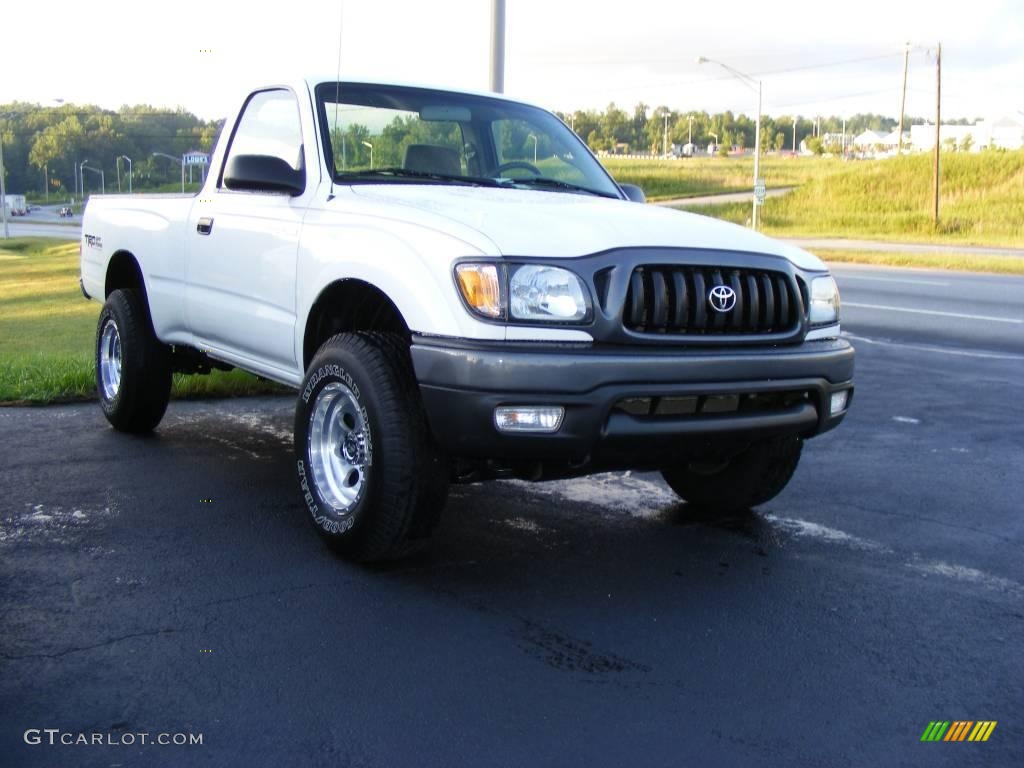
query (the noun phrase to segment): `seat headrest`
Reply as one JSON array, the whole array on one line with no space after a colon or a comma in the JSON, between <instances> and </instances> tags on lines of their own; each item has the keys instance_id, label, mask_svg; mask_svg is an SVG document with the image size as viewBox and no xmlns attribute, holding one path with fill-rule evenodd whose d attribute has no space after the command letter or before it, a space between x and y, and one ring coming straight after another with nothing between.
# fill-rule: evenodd
<instances>
[{"instance_id":1,"label":"seat headrest","mask_svg":"<svg viewBox=\"0 0 1024 768\"><path fill-rule=\"evenodd\" d=\"M455 149L445 146L425 144L410 144L406 149L403 167L409 170L450 175L461 175L462 171L459 154Z\"/></svg>"}]
</instances>

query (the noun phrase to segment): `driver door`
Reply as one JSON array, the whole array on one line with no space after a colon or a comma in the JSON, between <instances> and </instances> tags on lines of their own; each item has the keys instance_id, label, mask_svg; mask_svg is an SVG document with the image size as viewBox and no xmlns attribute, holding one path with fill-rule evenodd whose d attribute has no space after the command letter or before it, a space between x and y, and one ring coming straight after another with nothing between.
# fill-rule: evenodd
<instances>
[{"instance_id":1,"label":"driver door","mask_svg":"<svg viewBox=\"0 0 1024 768\"><path fill-rule=\"evenodd\" d=\"M223 184L223 170L234 155L263 155L281 158L297 171L306 167L298 105L293 91L281 88L255 92L248 99L229 143L216 185L209 185L192 209L188 226L186 320L199 348L257 370L293 372L297 363L295 345L297 252L303 218L315 185L307 180L305 191L297 197L285 192L228 190Z\"/></svg>"}]
</instances>

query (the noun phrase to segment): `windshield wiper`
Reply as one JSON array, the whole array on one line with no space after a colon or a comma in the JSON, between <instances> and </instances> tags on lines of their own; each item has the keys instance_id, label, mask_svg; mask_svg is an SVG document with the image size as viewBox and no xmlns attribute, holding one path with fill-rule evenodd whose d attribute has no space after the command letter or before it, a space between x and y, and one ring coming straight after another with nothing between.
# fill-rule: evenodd
<instances>
[{"instance_id":1,"label":"windshield wiper","mask_svg":"<svg viewBox=\"0 0 1024 768\"><path fill-rule=\"evenodd\" d=\"M544 187L556 189L561 189L574 192L580 192L613 199L620 199L618 195L609 192L605 192L574 184L557 179L541 176L531 176L519 178L505 180L517 185L523 185L537 187Z\"/></svg>"},{"instance_id":2,"label":"windshield wiper","mask_svg":"<svg viewBox=\"0 0 1024 768\"><path fill-rule=\"evenodd\" d=\"M336 177L338 182L366 180L395 179L416 179L479 186L487 186L494 187L505 186L498 180L484 177L466 176L422 171L393 167L346 172L337 172Z\"/></svg>"}]
</instances>

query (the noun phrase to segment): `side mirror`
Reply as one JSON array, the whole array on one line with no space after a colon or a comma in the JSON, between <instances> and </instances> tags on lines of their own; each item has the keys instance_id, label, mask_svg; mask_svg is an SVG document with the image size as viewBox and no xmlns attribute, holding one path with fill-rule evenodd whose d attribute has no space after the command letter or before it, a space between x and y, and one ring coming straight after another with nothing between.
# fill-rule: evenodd
<instances>
[{"instance_id":1,"label":"side mirror","mask_svg":"<svg viewBox=\"0 0 1024 768\"><path fill-rule=\"evenodd\" d=\"M623 183L618 185L629 201L641 203L646 203L646 197L642 189L637 185Z\"/></svg>"},{"instance_id":2,"label":"side mirror","mask_svg":"<svg viewBox=\"0 0 1024 768\"><path fill-rule=\"evenodd\" d=\"M279 157L260 155L236 155L229 158L223 176L224 187L233 190L241 190L275 192L282 192L294 196L302 194L305 188L305 170L295 170L285 161Z\"/></svg>"}]
</instances>

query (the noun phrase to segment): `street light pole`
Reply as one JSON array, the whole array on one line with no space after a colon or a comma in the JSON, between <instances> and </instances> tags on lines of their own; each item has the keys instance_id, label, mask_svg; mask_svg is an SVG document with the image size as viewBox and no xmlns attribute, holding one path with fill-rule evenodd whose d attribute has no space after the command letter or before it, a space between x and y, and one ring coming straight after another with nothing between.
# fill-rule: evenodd
<instances>
[{"instance_id":1,"label":"street light pole","mask_svg":"<svg viewBox=\"0 0 1024 768\"><path fill-rule=\"evenodd\" d=\"M741 72L726 64L702 56L697 59L697 64L712 63L723 68L749 87L757 92L758 98L757 114L755 127L754 184L756 190L759 179L759 161L761 149L761 122L762 100L762 84L761 80ZM758 203L755 191L752 202L752 229L757 230L758 220Z\"/></svg>"},{"instance_id":2,"label":"street light pole","mask_svg":"<svg viewBox=\"0 0 1024 768\"><path fill-rule=\"evenodd\" d=\"M536 135L532 133L528 135L528 138L533 139L534 145L534 166L537 162L538 146L538 139Z\"/></svg>"},{"instance_id":3,"label":"street light pole","mask_svg":"<svg viewBox=\"0 0 1024 768\"><path fill-rule=\"evenodd\" d=\"M667 157L668 153L667 129L668 113L664 113L664 119L663 147L663 156Z\"/></svg>"},{"instance_id":4,"label":"street light pole","mask_svg":"<svg viewBox=\"0 0 1024 768\"><path fill-rule=\"evenodd\" d=\"M692 140L692 130L693 116L689 114L688 119L689 123L688 136L688 143L693 151Z\"/></svg>"},{"instance_id":5,"label":"street light pole","mask_svg":"<svg viewBox=\"0 0 1024 768\"><path fill-rule=\"evenodd\" d=\"M760 180L759 165L761 150L761 123L762 101L762 84L761 80L757 80L758 104L755 131L756 129L755 146L754 169L755 190ZM755 193L752 208L752 229L756 231L758 227L758 214L759 204Z\"/></svg>"},{"instance_id":6,"label":"street light pole","mask_svg":"<svg viewBox=\"0 0 1024 768\"><path fill-rule=\"evenodd\" d=\"M89 166L83 165L83 170L89 170L92 172L98 173L101 177L101 194L105 194L105 177L103 169L97 169Z\"/></svg>"},{"instance_id":7,"label":"street light pole","mask_svg":"<svg viewBox=\"0 0 1024 768\"><path fill-rule=\"evenodd\" d=\"M714 145L717 149L718 145L718 135L715 133L709 131L708 134L709 135L714 138L715 142Z\"/></svg>"},{"instance_id":8,"label":"street light pole","mask_svg":"<svg viewBox=\"0 0 1024 768\"><path fill-rule=\"evenodd\" d=\"M373 145L371 142L363 140L365 141L361 141L361 145L368 147L370 151L370 169L373 170Z\"/></svg>"},{"instance_id":9,"label":"street light pole","mask_svg":"<svg viewBox=\"0 0 1024 768\"><path fill-rule=\"evenodd\" d=\"M85 164L90 161L87 159L81 162L78 167L79 175L81 198L81 202L84 207L85 201L84 178L84 170Z\"/></svg>"},{"instance_id":10,"label":"street light pole","mask_svg":"<svg viewBox=\"0 0 1024 768\"><path fill-rule=\"evenodd\" d=\"M125 159L128 163L129 172L128 181L128 193L132 195L132 179L133 173L132 166L132 162L131 158L126 155L122 155L118 157Z\"/></svg>"}]
</instances>

